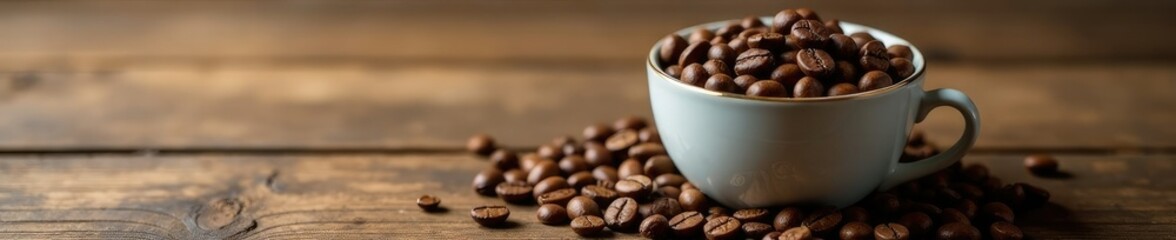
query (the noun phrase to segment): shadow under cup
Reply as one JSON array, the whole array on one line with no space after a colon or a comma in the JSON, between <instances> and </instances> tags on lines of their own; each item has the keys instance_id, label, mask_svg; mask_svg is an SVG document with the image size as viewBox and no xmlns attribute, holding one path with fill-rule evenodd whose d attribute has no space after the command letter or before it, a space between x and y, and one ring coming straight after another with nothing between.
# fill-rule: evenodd
<instances>
[{"instance_id":1,"label":"shadow under cup","mask_svg":"<svg viewBox=\"0 0 1176 240\"><path fill-rule=\"evenodd\" d=\"M911 46L916 70L912 76L886 88L850 95L804 99L756 97L711 91L680 82L662 71L663 67L658 62L658 46L654 46L648 58L648 82L655 121L667 151L683 175L709 197L729 207L741 208L773 206L797 203L848 206L878 189L884 190L903 182L944 168L958 160L959 156L948 156L954 159L922 164L921 169L903 174L895 174L899 159L912 125L932 108L945 104L926 106L923 88L925 63L922 54L908 42L891 34L857 24L842 22L841 26L846 33L868 32L888 46L899 44ZM676 33L684 36L697 27L719 28L728 22L722 21L686 28ZM956 147L959 153L971 146L975 135L963 137Z\"/></svg>"}]
</instances>

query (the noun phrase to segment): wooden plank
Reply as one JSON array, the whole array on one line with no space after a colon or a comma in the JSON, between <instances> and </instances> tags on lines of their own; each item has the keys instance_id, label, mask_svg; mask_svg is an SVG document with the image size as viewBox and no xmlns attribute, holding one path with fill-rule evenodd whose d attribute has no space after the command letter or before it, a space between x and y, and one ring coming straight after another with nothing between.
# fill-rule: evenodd
<instances>
[{"instance_id":1,"label":"wooden plank","mask_svg":"<svg viewBox=\"0 0 1176 240\"><path fill-rule=\"evenodd\" d=\"M349 154L345 155L232 155L210 154L184 155L78 155L4 156L0 163L0 238L42 238L266 239L281 238L457 238L462 239L575 238L568 228L537 224L533 206L512 206L511 221L517 225L504 231L478 227L468 218L468 209L478 205L502 203L498 199L476 196L469 186L471 176L487 164L465 154L441 154L418 155ZM1062 170L1074 176L1069 179L1047 179L1030 177L1020 165L1021 155L987 155L967 156L965 162L987 164L1004 182L1027 182L1052 190L1054 203L1041 210L1017 216L1018 222L1034 239L1143 239L1172 238L1176 229L1176 180L1167 176L1176 174L1176 155L1059 155ZM415 206L415 198L422 194L438 195L447 211L426 214ZM637 238L632 234L616 234L622 238Z\"/></svg>"},{"instance_id":2,"label":"wooden plank","mask_svg":"<svg viewBox=\"0 0 1176 240\"><path fill-rule=\"evenodd\" d=\"M180 64L135 67L116 72L49 72L0 74L0 79L14 79L0 90L0 148L9 151L92 149L381 149L460 148L470 134L486 131L510 146L535 146L563 133L577 135L588 124L634 114L649 117L648 98L644 71L639 63L591 62L552 62L539 64L423 63L392 64L374 68L345 65L281 66L229 66L207 69ZM1165 64L1058 64L1002 65L934 64L928 72L928 88L951 87L968 92L980 107L983 125L978 149L1079 149L1128 150L1169 149L1176 146L1176 129L1170 127L1176 116L1176 101L1168 89L1176 89L1176 70ZM962 128L962 121L956 112L941 108L919 127L929 129L931 139L943 144L955 139Z\"/></svg>"},{"instance_id":3,"label":"wooden plank","mask_svg":"<svg viewBox=\"0 0 1176 240\"><path fill-rule=\"evenodd\" d=\"M0 4L0 71L71 69L102 70L133 63L176 62L229 65L252 62L300 63L321 61L359 63L413 59L546 60L579 59L619 59L639 62L654 41L674 30L699 23L755 15L770 15L786 7L808 6L820 11L824 17L871 24L906 37L937 59L1020 61L1047 60L1104 62L1114 60L1176 59L1176 52L1166 40L1175 37L1170 30L1176 20L1176 2L1168 1L978 1L965 2L919 1L887 2L829 1L796 3L779 1L741 1L739 5L720 2L647 1L462 1L339 1L287 3L232 1L159 2L155 1L7 1Z\"/></svg>"}]
</instances>

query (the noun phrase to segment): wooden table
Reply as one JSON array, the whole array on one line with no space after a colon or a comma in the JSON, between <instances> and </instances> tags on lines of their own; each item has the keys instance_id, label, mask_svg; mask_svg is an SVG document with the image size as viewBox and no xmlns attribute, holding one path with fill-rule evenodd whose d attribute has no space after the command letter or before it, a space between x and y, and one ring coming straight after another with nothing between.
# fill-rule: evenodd
<instances>
[{"instance_id":1,"label":"wooden table","mask_svg":"<svg viewBox=\"0 0 1176 240\"><path fill-rule=\"evenodd\" d=\"M472 175L487 164L461 150L467 136L487 132L512 148L529 149L558 135L576 134L586 125L628 115L650 116L642 60L653 41L676 28L700 22L769 14L791 5L774 0L735 6L713 2L649 1L462 1L458 5L450 1L342 2L295 1L290 3L110 1L53 2L19 1L0 3L0 224L0 238L214 239L433 238L574 238L568 229L537 224L532 207L515 207L511 219L520 224L504 231L480 228L467 217L470 207L501 201L474 195L469 186ZM1025 181L1054 191L1053 206L1017 218L1020 226L1035 239L1176 239L1176 91L1175 1L1048 0L1044 1L920 2L805 2L826 17L866 23L903 35L926 51L930 64L928 88L950 87L966 91L980 107L984 124L979 142L964 162L988 164L1006 182ZM937 111L919 127L935 142L951 142L961 133L962 121L954 111ZM1071 179L1032 178L1019 164L1026 153L1054 153ZM418 210L413 199L422 194L438 194L449 211L429 214Z\"/></svg>"}]
</instances>

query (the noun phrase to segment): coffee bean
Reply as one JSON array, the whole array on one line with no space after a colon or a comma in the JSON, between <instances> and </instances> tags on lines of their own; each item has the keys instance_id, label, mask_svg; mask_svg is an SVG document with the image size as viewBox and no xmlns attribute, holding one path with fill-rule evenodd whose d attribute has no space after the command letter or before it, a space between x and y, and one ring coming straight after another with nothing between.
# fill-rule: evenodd
<instances>
[{"instance_id":1,"label":"coffee bean","mask_svg":"<svg viewBox=\"0 0 1176 240\"><path fill-rule=\"evenodd\" d=\"M485 156L490 155L493 151L497 149L494 139L488 135L484 134L477 134L472 136L467 140L467 144L466 146L467 150L478 155Z\"/></svg>"},{"instance_id":2,"label":"coffee bean","mask_svg":"<svg viewBox=\"0 0 1176 240\"><path fill-rule=\"evenodd\" d=\"M720 73L711 76L707 81L704 86L704 88L710 90L718 92L735 93L739 93L741 92L739 88L732 79L732 78L725 74Z\"/></svg>"},{"instance_id":3,"label":"coffee bean","mask_svg":"<svg viewBox=\"0 0 1176 240\"><path fill-rule=\"evenodd\" d=\"M978 211L978 207L973 201L969 200L963 200L957 204L955 208L957 209L966 216L970 219L974 217Z\"/></svg>"},{"instance_id":4,"label":"coffee bean","mask_svg":"<svg viewBox=\"0 0 1176 240\"><path fill-rule=\"evenodd\" d=\"M727 71L720 72L729 75L733 73L727 64L735 62L739 53L733 48L727 44L714 44L708 51L708 59L713 60L719 60L724 63L724 67ZM714 75L715 72L707 71ZM704 65L704 69L708 66ZM711 68L707 68L708 70Z\"/></svg>"},{"instance_id":5,"label":"coffee bean","mask_svg":"<svg viewBox=\"0 0 1176 240\"><path fill-rule=\"evenodd\" d=\"M750 87L754 82L759 81L755 76L749 75L741 75L737 77L732 81L738 86L738 93L745 94Z\"/></svg>"},{"instance_id":6,"label":"coffee bean","mask_svg":"<svg viewBox=\"0 0 1176 240\"><path fill-rule=\"evenodd\" d=\"M536 184L540 181L549 177L556 176L560 176L560 170L557 165L557 164L550 160L546 160L533 167L528 173L527 182L532 184Z\"/></svg>"},{"instance_id":7,"label":"coffee bean","mask_svg":"<svg viewBox=\"0 0 1176 240\"><path fill-rule=\"evenodd\" d=\"M896 44L891 46L887 48L887 53L893 58L898 58L913 59L913 52L909 46Z\"/></svg>"},{"instance_id":8,"label":"coffee bean","mask_svg":"<svg viewBox=\"0 0 1176 240\"><path fill-rule=\"evenodd\" d=\"M584 215L573 219L570 225L574 232L578 235L586 237L592 237L601 234L605 226L605 221L600 217L595 216L591 215Z\"/></svg>"},{"instance_id":9,"label":"coffee bean","mask_svg":"<svg viewBox=\"0 0 1176 240\"><path fill-rule=\"evenodd\" d=\"M503 200L509 203L520 204L529 203L532 199L533 188L530 184L523 182L505 182L497 185L496 190L496 194Z\"/></svg>"},{"instance_id":10,"label":"coffee bean","mask_svg":"<svg viewBox=\"0 0 1176 240\"><path fill-rule=\"evenodd\" d=\"M764 49L774 52L780 52L788 50L786 44L786 40L783 34L777 33L768 32L752 35L747 38L747 43L749 47L753 48L757 48Z\"/></svg>"},{"instance_id":11,"label":"coffee bean","mask_svg":"<svg viewBox=\"0 0 1176 240\"><path fill-rule=\"evenodd\" d=\"M679 214L670 219L669 223L674 232L674 236L680 238L692 238L698 236L703 228L703 225L705 220L700 212L692 211L687 211Z\"/></svg>"},{"instance_id":12,"label":"coffee bean","mask_svg":"<svg viewBox=\"0 0 1176 240\"><path fill-rule=\"evenodd\" d=\"M866 32L857 32L849 35L849 36L854 39L855 43L859 46L859 48L863 46L868 42L878 40L870 34Z\"/></svg>"},{"instance_id":13,"label":"coffee bean","mask_svg":"<svg viewBox=\"0 0 1176 240\"><path fill-rule=\"evenodd\" d=\"M797 8L796 11L802 18L820 21L821 19L817 14L816 12L808 8Z\"/></svg>"},{"instance_id":14,"label":"coffee bean","mask_svg":"<svg viewBox=\"0 0 1176 240\"><path fill-rule=\"evenodd\" d=\"M681 189L677 187L671 186L662 186L655 190L653 194L655 198L667 198L678 199L681 193Z\"/></svg>"},{"instance_id":15,"label":"coffee bean","mask_svg":"<svg viewBox=\"0 0 1176 240\"><path fill-rule=\"evenodd\" d=\"M781 64L774 70L771 75L771 79L778 82L787 87L795 86L798 81L802 78L805 77L805 73L801 70L799 66L795 64Z\"/></svg>"},{"instance_id":16,"label":"coffee bean","mask_svg":"<svg viewBox=\"0 0 1176 240\"><path fill-rule=\"evenodd\" d=\"M664 155L657 155L649 158L645 163L643 170L646 174L659 176L664 174L679 173L672 161L668 156Z\"/></svg>"},{"instance_id":17,"label":"coffee bean","mask_svg":"<svg viewBox=\"0 0 1176 240\"><path fill-rule=\"evenodd\" d=\"M622 178L634 175L640 175L644 174L643 171L643 167L640 161L631 158L622 162L618 167L618 176Z\"/></svg>"},{"instance_id":18,"label":"coffee bean","mask_svg":"<svg viewBox=\"0 0 1176 240\"><path fill-rule=\"evenodd\" d=\"M843 216L844 222L869 222L870 221L868 210L862 207L858 206L852 206L841 210Z\"/></svg>"},{"instance_id":19,"label":"coffee bean","mask_svg":"<svg viewBox=\"0 0 1176 240\"><path fill-rule=\"evenodd\" d=\"M880 240L905 240L910 239L910 233L908 229L904 226L900 224L896 223L886 223L877 225L874 229L874 233L875 239Z\"/></svg>"},{"instance_id":20,"label":"coffee bean","mask_svg":"<svg viewBox=\"0 0 1176 240\"><path fill-rule=\"evenodd\" d=\"M646 218L640 223L639 230L640 236L650 239L666 239L670 237L671 233L669 222L666 217L659 215L655 215Z\"/></svg>"},{"instance_id":21,"label":"coffee bean","mask_svg":"<svg viewBox=\"0 0 1176 240\"><path fill-rule=\"evenodd\" d=\"M542 157L537 154L533 153L529 153L522 156L519 165L519 169L527 173L535 167L545 162L551 162L551 160Z\"/></svg>"},{"instance_id":22,"label":"coffee bean","mask_svg":"<svg viewBox=\"0 0 1176 240\"><path fill-rule=\"evenodd\" d=\"M747 16L742 19L740 25L745 28L749 28L764 27L764 23L756 16L752 15L751 16Z\"/></svg>"},{"instance_id":23,"label":"coffee bean","mask_svg":"<svg viewBox=\"0 0 1176 240\"><path fill-rule=\"evenodd\" d=\"M513 169L507 171L503 173L505 183L506 182L517 182L526 183L526 181L527 173L523 171L520 169ZM497 186L497 184L494 185Z\"/></svg>"},{"instance_id":24,"label":"coffee bean","mask_svg":"<svg viewBox=\"0 0 1176 240\"><path fill-rule=\"evenodd\" d=\"M959 210L955 208L947 208L943 209L942 213L939 218L941 223L946 223L959 222L967 224L971 224L970 218L963 213Z\"/></svg>"},{"instance_id":25,"label":"coffee bean","mask_svg":"<svg viewBox=\"0 0 1176 240\"><path fill-rule=\"evenodd\" d=\"M840 59L852 59L858 57L860 50L854 39L843 34L834 33L829 36L830 41L828 53Z\"/></svg>"},{"instance_id":26,"label":"coffee bean","mask_svg":"<svg viewBox=\"0 0 1176 240\"><path fill-rule=\"evenodd\" d=\"M684 83L696 86L702 86L709 77L710 75L702 65L698 63L692 63L686 66L683 70L682 76L679 80Z\"/></svg>"},{"instance_id":27,"label":"coffee bean","mask_svg":"<svg viewBox=\"0 0 1176 240\"><path fill-rule=\"evenodd\" d=\"M608 227L614 231L623 232L631 230L639 225L638 205L637 201L632 198L626 197L622 197L613 201L604 212L604 219Z\"/></svg>"},{"instance_id":28,"label":"coffee bean","mask_svg":"<svg viewBox=\"0 0 1176 240\"><path fill-rule=\"evenodd\" d=\"M639 140L643 143L661 143L660 134L655 127L649 126L651 127L646 127L642 129L638 132Z\"/></svg>"},{"instance_id":29,"label":"coffee bean","mask_svg":"<svg viewBox=\"0 0 1176 240\"><path fill-rule=\"evenodd\" d=\"M999 202L991 202L984 205L978 214L980 215L977 217L984 221L981 222L991 222L1002 221L1012 223L1014 222L1015 215L1011 208L1007 205L1003 203Z\"/></svg>"},{"instance_id":30,"label":"coffee bean","mask_svg":"<svg viewBox=\"0 0 1176 240\"><path fill-rule=\"evenodd\" d=\"M773 231L772 226L768 224L756 222L747 222L742 224L741 228L741 232L744 237L749 238L755 239L759 239L763 237L769 233Z\"/></svg>"},{"instance_id":31,"label":"coffee bean","mask_svg":"<svg viewBox=\"0 0 1176 240\"><path fill-rule=\"evenodd\" d=\"M1006 222L995 222L990 226L989 231L991 237L995 240L1019 240L1024 239L1024 235L1020 229L1016 226L1010 223Z\"/></svg>"},{"instance_id":32,"label":"coffee bean","mask_svg":"<svg viewBox=\"0 0 1176 240\"><path fill-rule=\"evenodd\" d=\"M859 72L856 65L852 62L841 60L836 60L836 73L831 77L830 82L837 83L851 83L856 84L859 79Z\"/></svg>"},{"instance_id":33,"label":"coffee bean","mask_svg":"<svg viewBox=\"0 0 1176 240\"><path fill-rule=\"evenodd\" d=\"M615 133L607 139L606 138L605 145L606 149L612 152L615 156L619 153L627 153L628 149L633 146L639 143L638 135L636 131L631 129L625 129Z\"/></svg>"},{"instance_id":34,"label":"coffee bean","mask_svg":"<svg viewBox=\"0 0 1176 240\"><path fill-rule=\"evenodd\" d=\"M733 39L741 32L746 29L738 23L732 22L728 24L715 30L715 35L719 37L725 37L729 39Z\"/></svg>"},{"instance_id":35,"label":"coffee bean","mask_svg":"<svg viewBox=\"0 0 1176 240\"><path fill-rule=\"evenodd\" d=\"M536 216L539 221L543 224L548 225L561 225L567 223L569 219L567 212L564 207L556 204L542 204L537 210Z\"/></svg>"},{"instance_id":36,"label":"coffee bean","mask_svg":"<svg viewBox=\"0 0 1176 240\"><path fill-rule=\"evenodd\" d=\"M560 146L546 144L541 146L535 151L539 156L547 159L556 160L560 159L564 157L562 147Z\"/></svg>"},{"instance_id":37,"label":"coffee bean","mask_svg":"<svg viewBox=\"0 0 1176 240\"><path fill-rule=\"evenodd\" d=\"M1028 184L1024 183L1017 183L1013 185L1022 186L1025 196L1024 207L1035 208L1043 206L1048 202L1051 196L1050 192L1042 188Z\"/></svg>"},{"instance_id":38,"label":"coffee bean","mask_svg":"<svg viewBox=\"0 0 1176 240\"><path fill-rule=\"evenodd\" d=\"M725 45L728 40L728 39L722 36L716 36L710 40L711 45Z\"/></svg>"},{"instance_id":39,"label":"coffee bean","mask_svg":"<svg viewBox=\"0 0 1176 240\"><path fill-rule=\"evenodd\" d=\"M870 240L874 239L874 232L871 226L864 222L849 222L843 226L840 230L839 235L841 239L846 240Z\"/></svg>"},{"instance_id":40,"label":"coffee bean","mask_svg":"<svg viewBox=\"0 0 1176 240\"><path fill-rule=\"evenodd\" d=\"M815 211L807 217L801 225L820 235L825 235L834 231L837 230L842 220L842 214L833 208L823 208Z\"/></svg>"},{"instance_id":41,"label":"coffee bean","mask_svg":"<svg viewBox=\"0 0 1176 240\"><path fill-rule=\"evenodd\" d=\"M638 199L644 199L648 197L651 192L652 194L653 187L652 180L643 175L631 175L616 183L615 189L620 196Z\"/></svg>"},{"instance_id":42,"label":"coffee bean","mask_svg":"<svg viewBox=\"0 0 1176 240\"><path fill-rule=\"evenodd\" d=\"M935 205L927 203L919 202L913 202L907 205L910 211L915 211L924 213L930 216L937 216L942 214L942 209Z\"/></svg>"},{"instance_id":43,"label":"coffee bean","mask_svg":"<svg viewBox=\"0 0 1176 240\"><path fill-rule=\"evenodd\" d=\"M566 207L567 212L570 219L574 219L584 215L588 215L601 216L602 214L596 201L591 198L587 196L576 196L567 201Z\"/></svg>"},{"instance_id":44,"label":"coffee bean","mask_svg":"<svg viewBox=\"0 0 1176 240\"><path fill-rule=\"evenodd\" d=\"M896 79L904 80L914 74L915 68L913 64L909 59L905 58L891 58L890 61L890 71Z\"/></svg>"},{"instance_id":45,"label":"coffee bean","mask_svg":"<svg viewBox=\"0 0 1176 240\"><path fill-rule=\"evenodd\" d=\"M664 72L674 78L679 78L681 77L681 73L683 69L681 66L675 64L665 68Z\"/></svg>"},{"instance_id":46,"label":"coffee bean","mask_svg":"<svg viewBox=\"0 0 1176 240\"><path fill-rule=\"evenodd\" d=\"M594 142L589 142L584 144L585 148L584 157L586 161L590 167L608 166L613 164L613 156L611 151L603 144L598 143Z\"/></svg>"},{"instance_id":47,"label":"coffee bean","mask_svg":"<svg viewBox=\"0 0 1176 240\"><path fill-rule=\"evenodd\" d=\"M956 223L948 223L943 225L938 229L936 238L942 240L978 240L982 237L980 231L974 227L966 223L954 222Z\"/></svg>"},{"instance_id":48,"label":"coffee bean","mask_svg":"<svg viewBox=\"0 0 1176 240\"><path fill-rule=\"evenodd\" d=\"M767 209L759 208L752 208L748 209L741 209L734 212L731 216L743 222L767 222L769 216L769 212Z\"/></svg>"},{"instance_id":49,"label":"coffee bean","mask_svg":"<svg viewBox=\"0 0 1176 240\"><path fill-rule=\"evenodd\" d=\"M617 199L619 195L615 191L610 188L597 185L590 185L582 188L580 193L584 196L590 197L592 199L599 205L606 205Z\"/></svg>"},{"instance_id":50,"label":"coffee bean","mask_svg":"<svg viewBox=\"0 0 1176 240\"><path fill-rule=\"evenodd\" d=\"M781 235L777 238L780 240L813 240L814 238L812 231L808 228L803 226L791 228L781 233Z\"/></svg>"},{"instance_id":51,"label":"coffee bean","mask_svg":"<svg viewBox=\"0 0 1176 240\"><path fill-rule=\"evenodd\" d=\"M686 40L680 36L675 34L669 34L660 41L659 56L659 60L664 63L676 63L679 58L681 53L684 51L688 44Z\"/></svg>"},{"instance_id":52,"label":"coffee bean","mask_svg":"<svg viewBox=\"0 0 1176 240\"><path fill-rule=\"evenodd\" d=\"M708 220L713 217L722 216L729 216L731 211L728 209L724 207L720 206L712 206L707 209L707 218Z\"/></svg>"},{"instance_id":53,"label":"coffee bean","mask_svg":"<svg viewBox=\"0 0 1176 240\"><path fill-rule=\"evenodd\" d=\"M730 76L730 75L734 74L728 67L728 65L722 60L715 59L711 59L706 61L703 65L704 70L706 70L709 75L713 76L718 74L722 74Z\"/></svg>"},{"instance_id":54,"label":"coffee bean","mask_svg":"<svg viewBox=\"0 0 1176 240\"><path fill-rule=\"evenodd\" d=\"M510 214L510 210L504 206L480 206L472 209L470 213L471 218L477 223L485 227L498 227L504 225Z\"/></svg>"},{"instance_id":55,"label":"coffee bean","mask_svg":"<svg viewBox=\"0 0 1176 240\"><path fill-rule=\"evenodd\" d=\"M871 208L873 208L875 212L882 214L892 214L896 213L901 208L901 204L897 196L889 193L880 193L872 197L870 201Z\"/></svg>"},{"instance_id":56,"label":"coffee bean","mask_svg":"<svg viewBox=\"0 0 1176 240\"><path fill-rule=\"evenodd\" d=\"M693 63L701 63L708 58L707 56L710 49L711 45L708 41L701 41L697 42L693 42L688 46L684 49L677 63L681 66L687 66Z\"/></svg>"},{"instance_id":57,"label":"coffee bean","mask_svg":"<svg viewBox=\"0 0 1176 240\"><path fill-rule=\"evenodd\" d=\"M441 202L440 198L430 195L423 195L416 200L417 206L426 211L433 211L437 210Z\"/></svg>"},{"instance_id":58,"label":"coffee bean","mask_svg":"<svg viewBox=\"0 0 1176 240\"><path fill-rule=\"evenodd\" d=\"M499 149L490 154L490 160L493 166L501 170L508 170L513 168L517 168L519 164L519 160L517 155L512 151L505 149Z\"/></svg>"},{"instance_id":59,"label":"coffee bean","mask_svg":"<svg viewBox=\"0 0 1176 240\"><path fill-rule=\"evenodd\" d=\"M644 128L648 126L648 121L642 117L634 116L627 116L618 119L614 121L612 126L615 131L619 131L627 129L630 130L637 131Z\"/></svg>"},{"instance_id":60,"label":"coffee bean","mask_svg":"<svg viewBox=\"0 0 1176 240\"><path fill-rule=\"evenodd\" d=\"M864 75L863 75L858 83L858 87L860 91L864 92L882 88L889 86L893 84L891 77L884 72L875 70L868 72Z\"/></svg>"},{"instance_id":61,"label":"coffee bean","mask_svg":"<svg viewBox=\"0 0 1176 240\"><path fill-rule=\"evenodd\" d=\"M660 215L670 217L676 216L676 215L681 213L683 210L678 200L670 198L660 198L653 201L650 205L650 211L651 215Z\"/></svg>"},{"instance_id":62,"label":"coffee bean","mask_svg":"<svg viewBox=\"0 0 1176 240\"><path fill-rule=\"evenodd\" d=\"M740 221L731 217L721 216L708 220L704 227L704 231L706 238L710 240L731 239L735 239L742 230Z\"/></svg>"},{"instance_id":63,"label":"coffee bean","mask_svg":"<svg viewBox=\"0 0 1176 240\"><path fill-rule=\"evenodd\" d=\"M662 186L672 186L676 187L681 185L688 181L684 177L678 174L672 173L662 174L657 176L654 180L655 186L661 187Z\"/></svg>"},{"instance_id":64,"label":"coffee bean","mask_svg":"<svg viewBox=\"0 0 1176 240\"><path fill-rule=\"evenodd\" d=\"M784 9L776 14L773 19L773 24L772 26L773 32L784 34L789 32L797 21L805 19L793 9Z\"/></svg>"},{"instance_id":65,"label":"coffee bean","mask_svg":"<svg viewBox=\"0 0 1176 240\"><path fill-rule=\"evenodd\" d=\"M976 183L981 183L985 181L990 176L989 170L986 166L979 164L970 164L965 166L962 172L963 176L969 181Z\"/></svg>"},{"instance_id":66,"label":"coffee bean","mask_svg":"<svg viewBox=\"0 0 1176 240\"><path fill-rule=\"evenodd\" d=\"M613 182L621 180L620 179L617 171L614 167L605 165L595 167L592 173L597 180L604 181L609 181Z\"/></svg>"},{"instance_id":67,"label":"coffee bean","mask_svg":"<svg viewBox=\"0 0 1176 240\"><path fill-rule=\"evenodd\" d=\"M798 81L794 87L793 97L798 98L807 98L822 97L825 91L825 90L820 81L812 77L807 76L802 78Z\"/></svg>"},{"instance_id":68,"label":"coffee bean","mask_svg":"<svg viewBox=\"0 0 1176 240\"><path fill-rule=\"evenodd\" d=\"M904 215L898 219L898 223L902 225L908 227L907 228L913 236L923 236L930 231L934 223L932 219L927 214L920 212L912 212Z\"/></svg>"},{"instance_id":69,"label":"coffee bean","mask_svg":"<svg viewBox=\"0 0 1176 240\"><path fill-rule=\"evenodd\" d=\"M1056 159L1049 155L1045 154L1034 154L1027 156L1024 160L1024 164L1026 168L1032 173L1036 175L1046 175L1053 174L1057 173L1059 164Z\"/></svg>"},{"instance_id":70,"label":"coffee bean","mask_svg":"<svg viewBox=\"0 0 1176 240\"><path fill-rule=\"evenodd\" d=\"M829 89L828 96L834 96L854 94L859 92L857 87L853 84L847 83L838 83Z\"/></svg>"},{"instance_id":71,"label":"coffee bean","mask_svg":"<svg viewBox=\"0 0 1176 240\"><path fill-rule=\"evenodd\" d=\"M748 89L746 95L750 96L767 97L788 97L785 87L778 82L770 80L761 80L752 84Z\"/></svg>"},{"instance_id":72,"label":"coffee bean","mask_svg":"<svg viewBox=\"0 0 1176 240\"><path fill-rule=\"evenodd\" d=\"M571 178L570 176L576 173L588 171L590 166L586 160L582 157L578 155L570 155L565 157L559 161L558 166L561 171L563 175L569 175L569 182Z\"/></svg>"},{"instance_id":73,"label":"coffee bean","mask_svg":"<svg viewBox=\"0 0 1176 240\"><path fill-rule=\"evenodd\" d=\"M577 196L576 190L572 188L562 188L542 194L537 197L537 202L540 204L549 204L547 203L555 204L563 206L567 204L572 198Z\"/></svg>"},{"instance_id":74,"label":"coffee bean","mask_svg":"<svg viewBox=\"0 0 1176 240\"><path fill-rule=\"evenodd\" d=\"M801 226L803 222L805 217L802 210L796 207L786 207L776 214L774 218L773 223L774 228L778 231L784 231L793 228Z\"/></svg>"},{"instance_id":75,"label":"coffee bean","mask_svg":"<svg viewBox=\"0 0 1176 240\"><path fill-rule=\"evenodd\" d=\"M587 141L603 142L604 141L615 132L612 127L606 124L602 123L596 123L585 128L582 132L583 135Z\"/></svg>"},{"instance_id":76,"label":"coffee bean","mask_svg":"<svg viewBox=\"0 0 1176 240\"><path fill-rule=\"evenodd\" d=\"M740 38L747 39L754 35L763 33L768 32L769 32L766 28L762 28L758 27L756 28L747 28L742 32L736 36L736 38Z\"/></svg>"},{"instance_id":77,"label":"coffee bean","mask_svg":"<svg viewBox=\"0 0 1176 240\"><path fill-rule=\"evenodd\" d=\"M782 232L778 231L773 231L764 235L761 239L762 240L778 240L782 234Z\"/></svg>"},{"instance_id":78,"label":"coffee bean","mask_svg":"<svg viewBox=\"0 0 1176 240\"><path fill-rule=\"evenodd\" d=\"M806 48L800 50L797 54L797 64L802 72L809 76L820 78L828 77L835 73L836 63L829 54L822 50L814 48Z\"/></svg>"},{"instance_id":79,"label":"coffee bean","mask_svg":"<svg viewBox=\"0 0 1176 240\"><path fill-rule=\"evenodd\" d=\"M537 199L543 194L551 192L562 189L567 189L571 187L568 183L566 179L557 175L558 176L551 176L543 179L536 183L533 187L533 194Z\"/></svg>"},{"instance_id":80,"label":"coffee bean","mask_svg":"<svg viewBox=\"0 0 1176 240\"><path fill-rule=\"evenodd\" d=\"M506 181L503 172L497 169L492 168L488 168L477 174L474 178L472 184L474 189L478 194L488 196L496 196L495 187L499 184Z\"/></svg>"},{"instance_id":81,"label":"coffee bean","mask_svg":"<svg viewBox=\"0 0 1176 240\"><path fill-rule=\"evenodd\" d=\"M968 199L984 199L985 195L984 191L978 187L972 184L968 183L952 183L952 189L959 193L963 198Z\"/></svg>"},{"instance_id":82,"label":"coffee bean","mask_svg":"<svg viewBox=\"0 0 1176 240\"><path fill-rule=\"evenodd\" d=\"M890 58L883 43L880 41L875 40L866 43L861 46L859 64L863 71L885 71L889 68Z\"/></svg>"},{"instance_id":83,"label":"coffee bean","mask_svg":"<svg viewBox=\"0 0 1176 240\"><path fill-rule=\"evenodd\" d=\"M787 51L783 53L779 54L777 60L779 64L797 64L797 55L799 51L800 50L794 50L790 51Z\"/></svg>"},{"instance_id":84,"label":"coffee bean","mask_svg":"<svg viewBox=\"0 0 1176 240\"><path fill-rule=\"evenodd\" d=\"M762 78L766 78L775 67L775 58L769 50L757 48L751 48L738 55L734 69L737 75L752 75Z\"/></svg>"},{"instance_id":85,"label":"coffee bean","mask_svg":"<svg viewBox=\"0 0 1176 240\"><path fill-rule=\"evenodd\" d=\"M736 57L741 53L745 51L750 48L747 43L747 39L743 37L736 37L727 43L726 45L731 48L734 52Z\"/></svg>"},{"instance_id":86,"label":"coffee bean","mask_svg":"<svg viewBox=\"0 0 1176 240\"><path fill-rule=\"evenodd\" d=\"M792 26L791 35L795 36L797 42L795 43L801 48L823 48L829 40L828 38L829 32L820 21L816 20L805 19L798 21Z\"/></svg>"},{"instance_id":87,"label":"coffee bean","mask_svg":"<svg viewBox=\"0 0 1176 240\"><path fill-rule=\"evenodd\" d=\"M689 35L688 42L693 43L701 42L705 42L715 37L714 33L710 32L707 28L701 27L697 28Z\"/></svg>"},{"instance_id":88,"label":"coffee bean","mask_svg":"<svg viewBox=\"0 0 1176 240\"><path fill-rule=\"evenodd\" d=\"M665 155L666 151L663 145L659 143L650 142L646 143L641 143L634 146L629 149L628 154L631 158L637 159L641 161L644 161L654 156Z\"/></svg>"},{"instance_id":89,"label":"coffee bean","mask_svg":"<svg viewBox=\"0 0 1176 240\"><path fill-rule=\"evenodd\" d=\"M682 193L678 196L678 201L686 211L700 211L706 209L708 206L708 201L706 196L701 192L695 189L682 189Z\"/></svg>"},{"instance_id":90,"label":"coffee bean","mask_svg":"<svg viewBox=\"0 0 1176 240\"><path fill-rule=\"evenodd\" d=\"M844 34L844 32L840 25L840 21L837 19L833 19L825 21L824 26L828 29L830 33L840 34Z\"/></svg>"}]
</instances>

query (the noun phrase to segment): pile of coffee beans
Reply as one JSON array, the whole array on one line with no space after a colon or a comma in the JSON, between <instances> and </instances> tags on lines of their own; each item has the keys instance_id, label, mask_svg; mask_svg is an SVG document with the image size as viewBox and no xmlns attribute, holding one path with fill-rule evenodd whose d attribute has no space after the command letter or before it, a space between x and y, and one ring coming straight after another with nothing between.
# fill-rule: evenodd
<instances>
[{"instance_id":1,"label":"pile of coffee beans","mask_svg":"<svg viewBox=\"0 0 1176 240\"><path fill-rule=\"evenodd\" d=\"M684 83L714 91L764 97L781 97L808 98L844 95L884 88L909 77L915 72L911 47L904 45L887 46L867 32L844 33L837 18L824 21L811 8L784 9L777 13L769 25L756 17L749 16L716 29L698 28L686 36L671 34L660 40L658 61L664 72Z\"/></svg>"},{"instance_id":2,"label":"pile of coffee beans","mask_svg":"<svg viewBox=\"0 0 1176 240\"><path fill-rule=\"evenodd\" d=\"M1023 183L1005 184L1000 178L990 175L987 167L977 164L963 165L958 163L948 168L885 192L878 192L847 208L803 205L745 209L730 209L713 202L680 174L662 146L657 130L641 117L626 117L609 124L595 124L584 128L582 140L569 136L559 136L530 153L518 154L510 150L498 148L490 136L476 135L470 138L469 151L489 158L490 166L475 176L472 185L475 192L487 196L496 196L508 204L521 205L540 204L535 217L545 225L568 225L577 234L588 237L600 237L606 231L637 234L652 239L706 238L715 239L1024 239L1024 235L1015 224L1017 215L1046 204L1051 194L1042 188ZM502 227L511 211L505 206L482 206L470 210L473 220L486 227ZM937 153L933 144L926 142L921 133L915 132L909 140L903 158L913 162ZM431 203L430 198L418 202Z\"/></svg>"}]
</instances>

